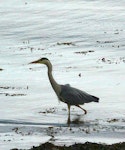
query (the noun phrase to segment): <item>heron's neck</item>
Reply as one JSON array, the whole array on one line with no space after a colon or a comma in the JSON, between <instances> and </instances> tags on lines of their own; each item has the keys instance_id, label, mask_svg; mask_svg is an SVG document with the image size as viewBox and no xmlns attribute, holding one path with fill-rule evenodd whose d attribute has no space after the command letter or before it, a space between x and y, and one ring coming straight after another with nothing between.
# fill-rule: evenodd
<instances>
[{"instance_id":1,"label":"heron's neck","mask_svg":"<svg viewBox=\"0 0 125 150\"><path fill-rule=\"evenodd\" d=\"M50 63L46 64L48 68L48 76L51 84L54 90L57 95L58 97L60 92L61 91L60 86L55 80L53 77L52 72L52 64L49 62Z\"/></svg>"}]
</instances>

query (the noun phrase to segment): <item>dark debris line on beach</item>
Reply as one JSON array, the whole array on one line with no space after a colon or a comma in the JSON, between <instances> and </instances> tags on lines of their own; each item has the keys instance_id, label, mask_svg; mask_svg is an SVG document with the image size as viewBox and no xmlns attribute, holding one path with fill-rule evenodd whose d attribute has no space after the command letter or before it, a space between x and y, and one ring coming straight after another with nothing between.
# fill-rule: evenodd
<instances>
[{"instance_id":1,"label":"dark debris line on beach","mask_svg":"<svg viewBox=\"0 0 125 150\"><path fill-rule=\"evenodd\" d=\"M69 146L68 147L64 145L65 146L56 146L52 144L47 142L47 143L41 145L37 147L34 147L34 146L30 149L28 150L125 150L125 142L121 143L114 144L110 145L100 144L87 142L83 144L76 144ZM17 149L12 149L15 150L19 150Z\"/></svg>"}]
</instances>

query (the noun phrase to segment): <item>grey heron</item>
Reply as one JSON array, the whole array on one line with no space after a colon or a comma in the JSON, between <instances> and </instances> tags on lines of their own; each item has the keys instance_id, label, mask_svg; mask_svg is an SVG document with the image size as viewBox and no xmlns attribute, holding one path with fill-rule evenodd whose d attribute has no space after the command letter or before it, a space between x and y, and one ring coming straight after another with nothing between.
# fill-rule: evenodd
<instances>
[{"instance_id":1,"label":"grey heron","mask_svg":"<svg viewBox=\"0 0 125 150\"><path fill-rule=\"evenodd\" d=\"M86 115L87 113L88 112L79 105L82 105L85 103L94 102L99 102L99 98L95 96L89 94L76 88L70 86L69 84L63 85L58 84L53 77L52 72L52 65L50 61L46 58L43 58L39 59L30 63L31 64L35 64L37 63L46 65L48 69L48 74L49 80L59 100L67 104L68 108L68 117L70 120L70 107L73 105L78 107L82 109L85 113Z\"/></svg>"}]
</instances>

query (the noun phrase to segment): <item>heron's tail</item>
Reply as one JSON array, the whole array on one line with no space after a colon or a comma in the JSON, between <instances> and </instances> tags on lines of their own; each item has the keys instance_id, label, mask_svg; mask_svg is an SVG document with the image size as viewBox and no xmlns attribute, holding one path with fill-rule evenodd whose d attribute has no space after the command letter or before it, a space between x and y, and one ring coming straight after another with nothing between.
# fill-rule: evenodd
<instances>
[{"instance_id":1,"label":"heron's tail","mask_svg":"<svg viewBox=\"0 0 125 150\"><path fill-rule=\"evenodd\" d=\"M94 102L99 102L99 98L98 97L92 96L94 98Z\"/></svg>"}]
</instances>

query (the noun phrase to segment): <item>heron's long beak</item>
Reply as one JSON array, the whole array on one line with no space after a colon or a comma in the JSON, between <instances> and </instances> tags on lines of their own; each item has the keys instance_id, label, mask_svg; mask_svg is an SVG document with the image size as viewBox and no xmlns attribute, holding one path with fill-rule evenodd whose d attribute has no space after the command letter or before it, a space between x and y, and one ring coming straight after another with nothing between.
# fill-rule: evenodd
<instances>
[{"instance_id":1,"label":"heron's long beak","mask_svg":"<svg viewBox=\"0 0 125 150\"><path fill-rule=\"evenodd\" d=\"M35 61L28 63L31 64L39 63L39 60L37 60Z\"/></svg>"}]
</instances>

